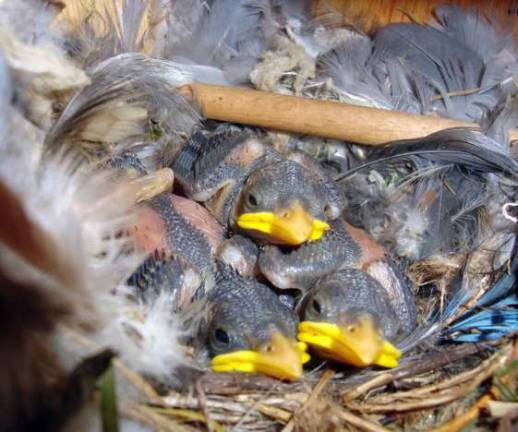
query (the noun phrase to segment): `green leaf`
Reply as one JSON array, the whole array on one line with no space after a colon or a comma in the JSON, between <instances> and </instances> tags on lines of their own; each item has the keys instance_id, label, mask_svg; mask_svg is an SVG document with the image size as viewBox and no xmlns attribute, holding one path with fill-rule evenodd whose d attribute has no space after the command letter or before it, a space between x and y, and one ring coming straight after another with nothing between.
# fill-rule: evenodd
<instances>
[{"instance_id":1,"label":"green leaf","mask_svg":"<svg viewBox=\"0 0 518 432\"><path fill-rule=\"evenodd\" d=\"M119 430L118 416L117 399L115 383L115 376L113 362L100 379L101 401L101 410L102 428L103 432L118 432Z\"/></svg>"}]
</instances>

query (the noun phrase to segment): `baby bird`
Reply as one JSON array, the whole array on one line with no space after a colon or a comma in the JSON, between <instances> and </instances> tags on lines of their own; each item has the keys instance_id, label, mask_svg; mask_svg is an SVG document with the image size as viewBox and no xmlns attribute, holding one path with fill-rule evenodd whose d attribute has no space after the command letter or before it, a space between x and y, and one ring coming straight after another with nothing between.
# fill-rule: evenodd
<instances>
[{"instance_id":1,"label":"baby bird","mask_svg":"<svg viewBox=\"0 0 518 432\"><path fill-rule=\"evenodd\" d=\"M173 296L176 309L180 308L193 299L199 290L210 290L214 283L215 266L214 253L221 238L221 228L202 207L181 197L170 194L161 194L153 199L144 207L140 209L139 216L132 233L141 249L147 253L147 258L129 280L129 284L135 286L139 297L148 296L156 298L165 290ZM199 222L205 223L204 229L199 228Z\"/></svg>"},{"instance_id":2,"label":"baby bird","mask_svg":"<svg viewBox=\"0 0 518 432\"><path fill-rule=\"evenodd\" d=\"M314 162L297 155L283 157L259 136L236 128L225 128L208 137L201 133L195 134L189 144L182 151L172 166L188 196L203 203L219 222L230 229L243 232L265 243L296 246L308 241L319 239L329 228L328 222L340 215L342 204L341 195L325 175Z\"/></svg>"},{"instance_id":3,"label":"baby bird","mask_svg":"<svg viewBox=\"0 0 518 432\"><path fill-rule=\"evenodd\" d=\"M140 249L149 254L144 262L128 281L130 286L134 286L137 297L145 304L152 305L165 295L169 298L168 306L172 313L200 316L200 311L207 310L207 319L194 319L200 330L191 342L203 362L207 356L214 357L211 363L212 369L217 372L234 371L262 373L280 379L293 380L302 376L302 363L310 358L305 352L305 344L297 343L296 334L298 319L295 313L281 302L272 289L254 280L242 277L216 261L220 255L224 263L234 264L244 275L248 271L253 273L253 267L248 264L256 261L257 247L248 238L237 235L223 242L223 230L206 209L192 200L168 193L162 193L144 204L140 210L132 234ZM136 158L128 153L113 159L112 164L125 174L146 175L147 173Z\"/></svg>"},{"instance_id":4,"label":"baby bird","mask_svg":"<svg viewBox=\"0 0 518 432\"><path fill-rule=\"evenodd\" d=\"M153 194L164 189L157 172L149 174L139 158L133 152L123 151L108 163L118 170L119 174L139 186L144 185L148 193L137 213L137 217L130 234L136 241L138 251L144 254L145 260L129 279L128 283L136 289L137 297L146 302L157 299L163 292L168 292L173 300L173 309L180 309L194 298L199 289L208 290L213 286L216 267L214 258L219 245L223 238L223 230L204 208L195 202L166 191L155 196Z\"/></svg>"},{"instance_id":5,"label":"baby bird","mask_svg":"<svg viewBox=\"0 0 518 432\"><path fill-rule=\"evenodd\" d=\"M407 312L408 306L400 306L405 301L398 297L391 297L384 287L370 275L357 269L344 269L320 279L308 293L302 303L301 313L303 320L299 325L298 339L307 343L319 356L358 367L365 367L373 364L386 367L397 367L401 353L392 343L411 331L415 324L415 316L409 316Z\"/></svg>"},{"instance_id":6,"label":"baby bird","mask_svg":"<svg viewBox=\"0 0 518 432\"><path fill-rule=\"evenodd\" d=\"M217 372L234 371L260 373L284 380L294 380L301 377L303 364L309 360L309 356L306 352L306 344L296 341L298 319L297 315L281 302L273 290L253 279L244 278L226 271L225 275L219 279L215 287L208 295L206 299L208 306L208 318L201 328L201 334L210 356L212 369Z\"/></svg>"}]
</instances>

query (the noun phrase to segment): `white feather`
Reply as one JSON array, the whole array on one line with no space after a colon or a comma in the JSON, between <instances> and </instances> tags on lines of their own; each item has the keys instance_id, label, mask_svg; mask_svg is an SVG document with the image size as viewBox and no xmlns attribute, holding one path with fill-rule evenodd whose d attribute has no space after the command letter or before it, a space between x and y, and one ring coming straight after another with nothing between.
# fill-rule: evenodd
<instances>
[{"instance_id":1,"label":"white feather","mask_svg":"<svg viewBox=\"0 0 518 432\"><path fill-rule=\"evenodd\" d=\"M152 305L146 306L132 307L122 304L116 319L112 319L104 329L98 334L98 340L120 352L121 359L135 370L143 374L148 375L167 383L178 384L182 380L175 373L177 367L190 365L180 344L180 340L188 335L180 316L172 312L171 307L172 302L167 293L160 296Z\"/></svg>"},{"instance_id":2,"label":"white feather","mask_svg":"<svg viewBox=\"0 0 518 432\"><path fill-rule=\"evenodd\" d=\"M121 235L132 228L136 190L130 185L117 182L113 173L96 169L79 161L71 152L64 156L59 153L42 155L42 143L26 132L28 123L8 104L10 92L7 79L0 84L1 111L6 120L0 144L0 182L16 194L34 226L45 234L47 252L55 265L50 268L40 269L32 266L2 244L0 257L2 268L12 269L19 279L35 281L52 297L62 299L72 311L67 324L103 346L112 346L138 371L162 379L171 379L183 356L178 340L182 332L182 322L169 311L163 298L147 310L137 303L129 295L124 283L142 260L129 236ZM0 66L0 78L7 78L7 69ZM141 336L136 341L132 336L132 328Z\"/></svg>"}]
</instances>

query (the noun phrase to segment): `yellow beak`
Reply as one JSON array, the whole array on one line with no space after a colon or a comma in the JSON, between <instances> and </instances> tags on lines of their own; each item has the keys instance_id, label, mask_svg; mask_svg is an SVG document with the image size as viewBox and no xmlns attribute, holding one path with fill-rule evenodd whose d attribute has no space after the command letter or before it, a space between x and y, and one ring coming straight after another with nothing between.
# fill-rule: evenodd
<instances>
[{"instance_id":1,"label":"yellow beak","mask_svg":"<svg viewBox=\"0 0 518 432\"><path fill-rule=\"evenodd\" d=\"M308 344L321 357L348 364L358 367L364 367L375 365L391 368L398 366L401 353L396 347L389 342L381 338L372 321L367 317L362 317L358 325L351 325L342 328L332 323L303 321L299 325L298 339Z\"/></svg>"},{"instance_id":2,"label":"yellow beak","mask_svg":"<svg viewBox=\"0 0 518 432\"><path fill-rule=\"evenodd\" d=\"M235 371L240 372L264 374L282 380L297 380L302 374L303 370L302 365L310 360L310 355L306 352L307 346L305 343L293 341L288 339L280 333L275 333L272 337L271 342L264 345L257 351L245 350L215 356L212 360L211 367L214 372L228 372Z\"/></svg>"},{"instance_id":3,"label":"yellow beak","mask_svg":"<svg viewBox=\"0 0 518 432\"><path fill-rule=\"evenodd\" d=\"M315 219L307 213L299 202L290 207L276 212L267 212L245 213L239 216L237 220L238 226L245 230L258 232L265 236L271 243L289 245L299 245L307 241L319 240L330 227L326 222Z\"/></svg>"}]
</instances>

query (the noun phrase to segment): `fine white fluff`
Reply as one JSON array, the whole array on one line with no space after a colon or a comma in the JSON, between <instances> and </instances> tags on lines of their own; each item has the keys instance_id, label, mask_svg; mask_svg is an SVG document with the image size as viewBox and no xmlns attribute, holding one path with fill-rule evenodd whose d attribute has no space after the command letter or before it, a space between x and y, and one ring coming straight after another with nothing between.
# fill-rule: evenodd
<instances>
[{"instance_id":1,"label":"fine white fluff","mask_svg":"<svg viewBox=\"0 0 518 432\"><path fill-rule=\"evenodd\" d=\"M399 256L415 260L421 257L423 242L428 240L426 236L428 234L429 222L427 218L427 214L418 208L397 205L398 209L387 209L387 214L391 214L394 219L391 226L392 230L389 232L384 232L384 240L387 241L389 237L395 241L394 252Z\"/></svg>"},{"instance_id":2,"label":"fine white fluff","mask_svg":"<svg viewBox=\"0 0 518 432\"><path fill-rule=\"evenodd\" d=\"M118 234L131 224L131 198L122 187L120 193L109 185L114 184L110 176L82 168L72 168L74 163L57 159L38 165L39 175L15 158L8 158L0 167L0 179L8 184L21 197L28 212L36 225L41 227L54 242L55 247L51 252L57 256L61 268L67 271L66 286L58 281L48 285L49 295L67 296L74 313L68 324L77 330L86 324L95 328L94 332L88 332L87 336L102 346L109 346L116 350L125 361L137 371L157 378L170 380L174 375L175 366L182 362L182 352L178 345L180 323L167 307L167 303L163 298L147 310L134 302L123 287L123 282L140 262L139 256L127 252L132 239L118 238ZM134 337L136 331L140 338ZM47 276L52 280L53 274Z\"/></svg>"},{"instance_id":3,"label":"fine white fluff","mask_svg":"<svg viewBox=\"0 0 518 432\"><path fill-rule=\"evenodd\" d=\"M140 263L141 257L136 253L131 238L123 235L133 223L135 189L130 185L116 182L113 174L86 165L70 152L63 156L59 151L50 155L42 152L41 135L31 133L30 124L9 103L13 91L9 86L9 72L0 56L0 97L2 122L0 126L0 182L14 192L23 205L33 225L46 234L45 253L50 255L55 266L43 273L16 256L16 251L6 251L2 244L2 265L17 273L20 279L41 280L41 285L48 295L63 298L72 312L65 324L100 344L114 348L138 372L169 380L174 377L175 367L182 362L182 352L178 344L181 323L168 308L164 298L148 309L144 309L130 297L123 283Z\"/></svg>"},{"instance_id":4,"label":"fine white fluff","mask_svg":"<svg viewBox=\"0 0 518 432\"><path fill-rule=\"evenodd\" d=\"M179 377L175 375L175 368L181 365L186 366L187 364L182 347L179 344L179 340L187 335L187 331L183 327L180 316L172 313L171 308L172 301L167 294L163 294L155 300L153 304L147 307L131 305L123 305L115 318L110 320L97 336L97 340L113 347L120 352L122 360L136 371L159 379L163 382L175 384L181 381Z\"/></svg>"}]
</instances>

